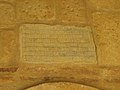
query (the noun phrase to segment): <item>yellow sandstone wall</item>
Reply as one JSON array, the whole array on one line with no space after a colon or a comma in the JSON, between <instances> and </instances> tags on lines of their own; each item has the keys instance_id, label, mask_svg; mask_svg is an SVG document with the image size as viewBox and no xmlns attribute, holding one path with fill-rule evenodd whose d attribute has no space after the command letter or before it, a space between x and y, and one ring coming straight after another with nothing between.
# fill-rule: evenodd
<instances>
[{"instance_id":1,"label":"yellow sandstone wall","mask_svg":"<svg viewBox=\"0 0 120 90\"><path fill-rule=\"evenodd\" d=\"M0 90L26 90L24 89L31 90L98 90L120 90L120 29L120 0L0 0ZM61 50L55 47L63 44L59 44L51 38L41 44L52 44L47 41L53 41L55 46L53 50L52 47L48 47L51 51L52 49L54 53L45 52L43 48L38 47L38 49L43 50L43 52L46 56L45 58L41 56L34 57L33 53L30 52L26 53L27 48L23 46L28 44L27 41L30 41L25 38L29 33L28 37L30 40L30 37L35 38L42 39L42 35L37 37L37 33L32 36L29 36L30 34L34 33L35 29L39 34L48 32L43 37L47 37L47 35L50 37L57 38L58 42L66 41L70 43L70 46L74 44L79 46L76 48L72 48L68 46L63 51L72 50L73 49L83 55L77 57L79 58L74 57L71 59L70 57L66 58L62 57L57 58L53 57L49 60L50 56L46 55L54 55L57 51L61 52L63 48ZM72 34L67 36L63 33L70 34L64 30L71 30ZM77 42L81 34L81 39L82 43ZM28 48L28 50L33 50L34 46L32 41L32 48ZM32 57L25 57L26 54L28 55L32 54ZM76 42L72 42L71 37L76 40ZM52 36L52 32L54 35L54 29L56 35ZM77 34L76 30L79 30ZM41 45L39 43L35 45ZM79 48L80 45L83 48ZM56 83L58 82L64 82L62 83ZM49 84L43 84L47 82ZM22 41L26 39L25 42ZM39 51L38 53L42 55ZM73 56L77 54L72 54ZM59 37L63 37L62 39ZM65 43L62 45L66 45ZM39 58L39 60L36 59Z\"/></svg>"}]
</instances>

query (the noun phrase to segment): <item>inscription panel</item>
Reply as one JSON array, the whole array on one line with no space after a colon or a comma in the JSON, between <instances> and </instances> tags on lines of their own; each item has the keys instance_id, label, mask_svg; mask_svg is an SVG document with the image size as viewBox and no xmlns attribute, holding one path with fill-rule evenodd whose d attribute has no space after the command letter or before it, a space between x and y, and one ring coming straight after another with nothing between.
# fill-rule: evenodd
<instances>
[{"instance_id":1,"label":"inscription panel","mask_svg":"<svg viewBox=\"0 0 120 90\"><path fill-rule=\"evenodd\" d=\"M72 26L59 26L61 25L54 26L39 24L25 24L20 27L20 36L21 56L21 60L25 62L37 62L44 63L42 62L49 63L68 62L74 62L79 63L77 62L84 63L96 63L96 57L95 48L93 40L91 33L90 27L80 28Z\"/></svg>"}]
</instances>

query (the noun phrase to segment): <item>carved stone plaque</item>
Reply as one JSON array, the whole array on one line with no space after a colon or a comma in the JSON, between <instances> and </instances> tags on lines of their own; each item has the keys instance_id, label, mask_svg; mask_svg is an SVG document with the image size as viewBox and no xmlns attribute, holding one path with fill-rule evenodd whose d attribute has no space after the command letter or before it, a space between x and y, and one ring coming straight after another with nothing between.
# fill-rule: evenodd
<instances>
[{"instance_id":1,"label":"carved stone plaque","mask_svg":"<svg viewBox=\"0 0 120 90\"><path fill-rule=\"evenodd\" d=\"M25 24L20 27L20 35L21 59L23 62L42 63L50 63L67 62L84 63L96 63L96 59L95 46L93 40L93 39L90 28L88 27L80 27L80 28L73 26L64 26L58 25L54 26L39 24Z\"/></svg>"}]
</instances>

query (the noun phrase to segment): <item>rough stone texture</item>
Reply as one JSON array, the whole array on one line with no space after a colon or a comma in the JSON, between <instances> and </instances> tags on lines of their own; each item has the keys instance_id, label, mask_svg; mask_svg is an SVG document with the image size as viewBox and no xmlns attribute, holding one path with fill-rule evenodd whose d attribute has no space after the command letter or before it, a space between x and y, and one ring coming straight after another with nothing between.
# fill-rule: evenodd
<instances>
[{"instance_id":1,"label":"rough stone texture","mask_svg":"<svg viewBox=\"0 0 120 90\"><path fill-rule=\"evenodd\" d=\"M46 83L51 83L55 82L58 90L59 86L57 86L57 82L63 82L64 87L61 87L62 90L66 89L68 87L69 90L73 88L74 89L77 87L75 83L80 85L82 84L86 86L93 87L97 89L104 90L120 90L120 55L119 57L120 49L120 29L120 0L0 0L0 90L22 90ZM66 40L69 39L68 41L71 42L73 41L68 38L74 37L78 37L81 35L83 35L82 39L78 39L86 41L90 44L95 45L95 50L96 56L95 60L89 61L96 61L99 63L92 64L88 63L84 63L84 65L81 61L75 62L74 61L77 59L73 59L70 61L75 60L72 62L65 62L66 59L61 59L63 63L45 63L47 62L41 63L36 62L35 64L33 59L32 62L23 62L20 58L20 54L19 54L22 49L25 51L27 48L30 52L30 48L26 47L21 49L21 35L24 40L28 37L36 37L41 31L47 33L49 37L55 37L56 40L52 45L56 45L56 47L62 44L54 44L57 42L57 39L61 42L65 41L56 37L62 37L62 38L66 37ZM93 30L88 34L85 30L79 35L74 36L76 28L80 28L90 27L89 30ZM66 32L61 32L62 29L57 29L57 27L66 29L66 27L74 27L71 35L65 35ZM26 35L21 34L22 28L24 24L30 25L29 29L25 28L25 32L27 29ZM30 24L37 24L38 24L37 29ZM40 37L48 37L44 34L37 36ZM88 39L91 33L93 41ZM72 83L70 86L65 84L64 82ZM49 44L49 42L42 40L45 44ZM36 40L32 40L32 45L34 41L36 45ZM83 44L78 44L77 42L78 46L83 46ZM44 50L45 54L49 53L44 49ZM79 48L75 48L76 51L79 51ZM49 90L49 87L42 86ZM52 31L55 35L50 35ZM52 39L47 38L50 42ZM56 29L58 30L58 32L54 32ZM44 27L40 25L43 23ZM89 59L91 58L87 58L88 54L85 58ZM54 50L58 51L55 47ZM61 33L63 35L57 35ZM53 53L49 54L53 56ZM49 28L54 27L54 29ZM27 41L23 43L28 43ZM63 49L58 49L59 51ZM38 28L41 27L41 30ZM33 36L30 36L31 33ZM36 32L36 34L33 33ZM20 33L20 39L19 36ZM45 57L48 58L50 57Z\"/></svg>"},{"instance_id":2,"label":"rough stone texture","mask_svg":"<svg viewBox=\"0 0 120 90\"><path fill-rule=\"evenodd\" d=\"M25 89L28 90L47 90L49 87L49 90L99 90L91 87L90 87L78 84L71 83L67 83L63 82L61 83L48 83L44 84L34 87L33 87L29 89Z\"/></svg>"},{"instance_id":3,"label":"rough stone texture","mask_svg":"<svg viewBox=\"0 0 120 90\"><path fill-rule=\"evenodd\" d=\"M15 23L15 16L14 7L13 9L12 5L3 3L0 3L0 28L8 28L14 25Z\"/></svg>"},{"instance_id":4,"label":"rough stone texture","mask_svg":"<svg viewBox=\"0 0 120 90\"><path fill-rule=\"evenodd\" d=\"M17 39L18 35L18 32L14 30L0 30L0 68L17 67L16 66L18 62L18 53L19 55L18 46L18 37ZM5 71L3 70L5 69L1 70L0 71ZM8 71L10 70L5 70Z\"/></svg>"},{"instance_id":5,"label":"rough stone texture","mask_svg":"<svg viewBox=\"0 0 120 90\"><path fill-rule=\"evenodd\" d=\"M35 87L34 86L46 83L61 82L69 82L76 83L81 85L82 84L87 86L94 87L97 89L104 90L120 90L120 78L119 80L120 72L120 68L119 66L115 67L114 66L100 67L96 65L86 65L88 66L73 63L53 64L40 64L26 63L21 63L21 64L18 70L13 74L6 75L7 73L2 74L0 81L0 89L3 90L11 90L11 89L8 88L13 88L12 90L20 90L24 90L31 87Z\"/></svg>"},{"instance_id":6,"label":"rough stone texture","mask_svg":"<svg viewBox=\"0 0 120 90\"><path fill-rule=\"evenodd\" d=\"M92 4L90 5L94 7L94 9L99 10L110 10L108 11L112 10L116 10L114 11L119 10L120 12L120 0L86 0L90 3L88 4Z\"/></svg>"},{"instance_id":7,"label":"rough stone texture","mask_svg":"<svg viewBox=\"0 0 120 90\"><path fill-rule=\"evenodd\" d=\"M17 11L17 16L19 21L24 22L28 22L28 23L32 22L39 23L44 23L52 20L56 17L53 16L55 15L54 8L55 10L54 5L54 1L52 0L18 0L16 1Z\"/></svg>"},{"instance_id":8,"label":"rough stone texture","mask_svg":"<svg viewBox=\"0 0 120 90\"><path fill-rule=\"evenodd\" d=\"M83 64L83 63L87 64L87 63L91 64L95 64L97 63L96 59L96 55L95 46L93 40L93 38L91 32L91 28L89 27L80 28L72 26L64 26L58 25L53 26L40 24L25 24L20 27L20 33L21 45L20 43L21 49L21 60L27 62L49 63L47 62L57 63L62 62L60 63L70 62L74 62Z\"/></svg>"},{"instance_id":9,"label":"rough stone texture","mask_svg":"<svg viewBox=\"0 0 120 90\"><path fill-rule=\"evenodd\" d=\"M70 1L66 0L57 0L57 6L56 4L57 12L57 13L59 20L60 21L65 24L79 24L77 25L82 24L86 24L86 18L87 20L86 15L86 10L85 1L83 0L68 0Z\"/></svg>"},{"instance_id":10,"label":"rough stone texture","mask_svg":"<svg viewBox=\"0 0 120 90\"><path fill-rule=\"evenodd\" d=\"M120 54L119 56L120 52L120 29L119 31L120 27L120 13L116 13L100 12L95 12L97 13L93 13L93 20L94 32L96 33L94 33L97 46L98 52L98 57L100 66L101 64L104 65L120 65Z\"/></svg>"},{"instance_id":11,"label":"rough stone texture","mask_svg":"<svg viewBox=\"0 0 120 90\"><path fill-rule=\"evenodd\" d=\"M12 3L16 0L0 0L0 2L7 3L5 2L10 3L8 2Z\"/></svg>"}]
</instances>

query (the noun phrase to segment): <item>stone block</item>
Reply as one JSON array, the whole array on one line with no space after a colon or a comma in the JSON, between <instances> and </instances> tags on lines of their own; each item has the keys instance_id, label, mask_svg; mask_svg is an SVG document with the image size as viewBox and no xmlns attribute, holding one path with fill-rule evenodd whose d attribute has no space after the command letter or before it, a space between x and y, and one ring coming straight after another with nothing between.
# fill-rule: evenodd
<instances>
[{"instance_id":1,"label":"stone block","mask_svg":"<svg viewBox=\"0 0 120 90\"><path fill-rule=\"evenodd\" d=\"M54 5L54 4L53 0L17 0L16 2L17 10L17 15L18 19L21 23L22 22L34 23L32 22L37 23L43 23L54 20L56 18L54 17L55 13L54 8L55 10Z\"/></svg>"},{"instance_id":2,"label":"stone block","mask_svg":"<svg viewBox=\"0 0 120 90\"><path fill-rule=\"evenodd\" d=\"M70 1L66 0L57 0L57 7L56 5L57 10L58 11L56 11L59 18L59 22L60 21L65 24L73 24L71 25L78 24L86 24L86 18L87 20L86 16L86 12L85 1L83 0L68 0Z\"/></svg>"},{"instance_id":3,"label":"stone block","mask_svg":"<svg viewBox=\"0 0 120 90\"><path fill-rule=\"evenodd\" d=\"M17 67L18 63L19 52L18 47L19 49L18 44L18 32L14 30L0 30L0 68L6 68L13 67Z\"/></svg>"},{"instance_id":4,"label":"stone block","mask_svg":"<svg viewBox=\"0 0 120 90\"><path fill-rule=\"evenodd\" d=\"M93 21L94 31L95 39L97 47L99 63L101 65L120 65L120 29L119 31L120 27L120 13L115 13L99 12L95 12L97 13L93 13Z\"/></svg>"},{"instance_id":5,"label":"stone block","mask_svg":"<svg viewBox=\"0 0 120 90\"><path fill-rule=\"evenodd\" d=\"M114 11L119 10L120 10L120 0L87 0L91 7L92 6L95 8L93 9L102 10L116 10Z\"/></svg>"},{"instance_id":6,"label":"stone block","mask_svg":"<svg viewBox=\"0 0 120 90\"><path fill-rule=\"evenodd\" d=\"M91 29L88 27L80 28L72 26L62 26L58 25L54 26L39 24L25 24L20 27L20 37L21 43L20 41L21 53L21 60L24 62L29 62L36 63L34 62L41 63L56 63L74 62L84 64L96 64L96 54L94 45L93 38L91 34Z\"/></svg>"},{"instance_id":7,"label":"stone block","mask_svg":"<svg viewBox=\"0 0 120 90\"><path fill-rule=\"evenodd\" d=\"M15 25L15 20L16 22L15 18L15 14L13 6L9 4L1 3L0 4L0 9L1 7L0 12L0 28L7 28L11 27Z\"/></svg>"}]
</instances>

